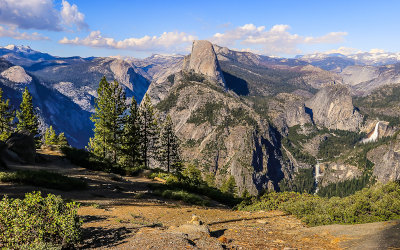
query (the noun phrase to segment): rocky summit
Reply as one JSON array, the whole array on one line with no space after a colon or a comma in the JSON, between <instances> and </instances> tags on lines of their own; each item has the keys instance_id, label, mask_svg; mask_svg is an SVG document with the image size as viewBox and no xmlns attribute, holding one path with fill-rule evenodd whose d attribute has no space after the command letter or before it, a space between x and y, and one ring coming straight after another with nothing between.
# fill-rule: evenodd
<instances>
[{"instance_id":1,"label":"rocky summit","mask_svg":"<svg viewBox=\"0 0 400 250\"><path fill-rule=\"evenodd\" d=\"M183 63L183 68L184 70L204 75L210 78L210 80L215 81L219 83L223 86L225 86L225 81L218 62L217 57L215 53L213 45L209 41L201 40L195 40L193 43L192 50L190 55L186 57Z\"/></svg>"}]
</instances>

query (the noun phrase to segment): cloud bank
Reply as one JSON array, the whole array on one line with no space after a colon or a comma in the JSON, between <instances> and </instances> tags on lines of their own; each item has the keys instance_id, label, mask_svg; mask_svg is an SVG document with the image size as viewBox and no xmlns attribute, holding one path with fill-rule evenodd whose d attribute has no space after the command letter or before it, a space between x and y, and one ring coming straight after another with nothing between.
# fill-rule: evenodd
<instances>
[{"instance_id":1,"label":"cloud bank","mask_svg":"<svg viewBox=\"0 0 400 250\"><path fill-rule=\"evenodd\" d=\"M77 5L73 4L74 5L70 5L67 1L63 0L62 5L61 16L65 24L69 26L76 26L78 30L87 29L89 28L88 24L84 21L85 16L83 13L79 12Z\"/></svg>"},{"instance_id":2,"label":"cloud bank","mask_svg":"<svg viewBox=\"0 0 400 250\"><path fill-rule=\"evenodd\" d=\"M10 37L17 40L49 40L49 38L41 35L36 32L29 34L25 32L19 32L15 27L5 28L1 26L0 27L0 37Z\"/></svg>"},{"instance_id":3,"label":"cloud bank","mask_svg":"<svg viewBox=\"0 0 400 250\"><path fill-rule=\"evenodd\" d=\"M184 32L165 32L158 36L149 36L147 35L140 38L129 38L119 41L109 37L103 37L99 31L92 31L88 36L84 38L80 38L76 37L73 39L69 39L65 37L58 43L64 44L79 45L93 47L97 47L117 49L122 49L140 51L163 51L167 50L177 52L184 50L185 52L189 48L192 41L198 39L195 36L187 34Z\"/></svg>"},{"instance_id":4,"label":"cloud bank","mask_svg":"<svg viewBox=\"0 0 400 250\"><path fill-rule=\"evenodd\" d=\"M266 54L296 54L301 52L298 46L304 44L332 44L344 42L344 37L348 34L345 32L331 32L323 36L317 37L306 37L296 34L289 33L290 26L282 24L275 25L268 30L263 26L258 27L253 24L246 24L235 28L222 33L215 33L210 39L212 42L222 46L230 46L245 45L252 46L254 50L261 51ZM247 48L247 50L252 50L252 48Z\"/></svg>"},{"instance_id":5,"label":"cloud bank","mask_svg":"<svg viewBox=\"0 0 400 250\"><path fill-rule=\"evenodd\" d=\"M54 5L53 0L0 0L0 23L6 26L0 26L0 36L5 37L10 37L15 39L36 40L49 39L35 32L31 34L17 30L21 29L30 30L28 29L53 31L59 32L67 30L65 26L75 27L79 30L84 29L88 29L88 26L84 19L84 14L80 12L75 4L71 5L65 0L62 1L62 10L57 10Z\"/></svg>"}]
</instances>

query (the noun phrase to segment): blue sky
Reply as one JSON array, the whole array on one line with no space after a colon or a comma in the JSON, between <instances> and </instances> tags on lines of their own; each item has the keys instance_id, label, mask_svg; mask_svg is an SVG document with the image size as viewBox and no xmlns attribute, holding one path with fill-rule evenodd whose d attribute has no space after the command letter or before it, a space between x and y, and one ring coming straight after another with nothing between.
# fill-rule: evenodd
<instances>
[{"instance_id":1,"label":"blue sky","mask_svg":"<svg viewBox=\"0 0 400 250\"><path fill-rule=\"evenodd\" d=\"M260 54L290 57L299 54L328 51L333 52L352 53L377 49L394 52L400 51L399 45L400 33L398 26L400 22L400 1L255 1L170 1L80 0L0 0L0 47L9 44L28 45L37 50L60 56L111 56L115 55L143 57L156 53L170 54L174 53L185 54L189 53L192 39L207 39L217 44L239 50L253 51Z\"/></svg>"}]
</instances>

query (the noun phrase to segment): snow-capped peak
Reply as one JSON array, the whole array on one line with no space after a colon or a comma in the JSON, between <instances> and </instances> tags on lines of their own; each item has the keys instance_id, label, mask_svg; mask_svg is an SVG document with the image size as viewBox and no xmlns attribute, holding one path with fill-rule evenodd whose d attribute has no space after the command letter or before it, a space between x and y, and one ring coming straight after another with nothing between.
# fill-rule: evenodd
<instances>
[{"instance_id":1,"label":"snow-capped peak","mask_svg":"<svg viewBox=\"0 0 400 250\"><path fill-rule=\"evenodd\" d=\"M14 51L14 52L29 53L27 54L31 53L36 52L29 47L30 46L18 45L20 46L11 44L6 46L3 48Z\"/></svg>"},{"instance_id":2,"label":"snow-capped peak","mask_svg":"<svg viewBox=\"0 0 400 250\"><path fill-rule=\"evenodd\" d=\"M334 57L338 57L346 59L350 59L355 60L356 64L367 65L382 65L391 64L395 63L400 62L400 54L398 51L397 53L391 52L386 52L382 50L377 49L373 49L372 51L366 52L359 51L355 53L351 54L329 53L319 53L309 54L297 57L297 58L310 62L317 60L321 60Z\"/></svg>"}]
</instances>

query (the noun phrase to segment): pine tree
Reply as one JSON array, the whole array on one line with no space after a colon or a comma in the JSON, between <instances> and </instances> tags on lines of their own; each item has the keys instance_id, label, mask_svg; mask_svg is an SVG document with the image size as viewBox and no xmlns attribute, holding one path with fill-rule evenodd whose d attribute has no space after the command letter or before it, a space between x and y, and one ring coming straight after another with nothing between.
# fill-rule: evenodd
<instances>
[{"instance_id":1,"label":"pine tree","mask_svg":"<svg viewBox=\"0 0 400 250\"><path fill-rule=\"evenodd\" d=\"M64 132L62 132L58 135L57 140L57 145L62 146L60 147L66 146L70 145L69 144L65 136Z\"/></svg>"},{"instance_id":2,"label":"pine tree","mask_svg":"<svg viewBox=\"0 0 400 250\"><path fill-rule=\"evenodd\" d=\"M20 110L19 112L18 110L16 115L18 120L17 127L19 131L23 130L27 130L28 131L35 136L38 134L38 126L39 124L37 115L35 113L32 101L32 97L29 92L27 88L25 88L25 90L22 95L22 101L20 105Z\"/></svg>"},{"instance_id":3,"label":"pine tree","mask_svg":"<svg viewBox=\"0 0 400 250\"><path fill-rule=\"evenodd\" d=\"M179 141L175 134L174 129L173 123L170 116L168 115L162 127L161 133L160 136L160 151L159 149L160 155L160 162L165 164L167 167L167 171L170 172L170 169L175 166L181 161L180 157L179 148Z\"/></svg>"},{"instance_id":4,"label":"pine tree","mask_svg":"<svg viewBox=\"0 0 400 250\"><path fill-rule=\"evenodd\" d=\"M58 141L57 136L55 132L55 131L51 125L47 130L46 128L45 135L45 144L48 145L57 145Z\"/></svg>"},{"instance_id":5,"label":"pine tree","mask_svg":"<svg viewBox=\"0 0 400 250\"><path fill-rule=\"evenodd\" d=\"M142 158L145 164L145 167L148 168L149 166L149 162L150 158L156 158L157 150L157 143L159 132L158 125L154 108L151 103L150 97L146 93L143 100L143 102L139 108L140 120L140 133L142 154Z\"/></svg>"},{"instance_id":6,"label":"pine tree","mask_svg":"<svg viewBox=\"0 0 400 250\"><path fill-rule=\"evenodd\" d=\"M91 117L91 119L94 123L94 137L90 139L89 146L89 150L96 155L105 159L107 155L107 146L109 142L109 132L107 124L108 120L108 116L110 113L109 101L111 98L110 85L107 81L105 77L103 76L99 83L99 86L97 90L97 97L95 100L95 113Z\"/></svg>"},{"instance_id":7,"label":"pine tree","mask_svg":"<svg viewBox=\"0 0 400 250\"><path fill-rule=\"evenodd\" d=\"M3 92L1 88L0 91L0 140L6 140L10 135L12 131L14 116L14 110L13 112L9 103L9 99L8 98L5 102L3 99Z\"/></svg>"},{"instance_id":8,"label":"pine tree","mask_svg":"<svg viewBox=\"0 0 400 250\"><path fill-rule=\"evenodd\" d=\"M115 163L117 162L117 157L120 150L123 130L124 119L124 115L126 108L125 99L125 95L122 89L116 81L109 83L104 76L100 82L97 91L98 96L95 101L95 112L91 118L95 125L94 132L94 137L90 139L89 146L89 150L96 155L105 159L109 159Z\"/></svg>"},{"instance_id":9,"label":"pine tree","mask_svg":"<svg viewBox=\"0 0 400 250\"><path fill-rule=\"evenodd\" d=\"M125 94L122 88L117 81L110 84L112 96L111 102L111 113L109 117L109 123L110 127L109 130L111 134L110 141L109 149L111 153L112 162L117 163L117 156L120 154L123 137L124 130L124 124L125 118L124 113L126 112L127 106L125 102L126 101Z\"/></svg>"},{"instance_id":10,"label":"pine tree","mask_svg":"<svg viewBox=\"0 0 400 250\"><path fill-rule=\"evenodd\" d=\"M237 188L235 180L233 176L231 176L222 184L221 189L222 192L231 194L235 195L237 191Z\"/></svg>"},{"instance_id":11,"label":"pine tree","mask_svg":"<svg viewBox=\"0 0 400 250\"><path fill-rule=\"evenodd\" d=\"M132 168L136 166L141 165L142 161L141 154L140 127L139 112L138 108L137 103L134 97L132 97L132 100L128 115L125 118L124 131L122 147L122 156L120 160L120 164L126 168Z\"/></svg>"}]
</instances>

